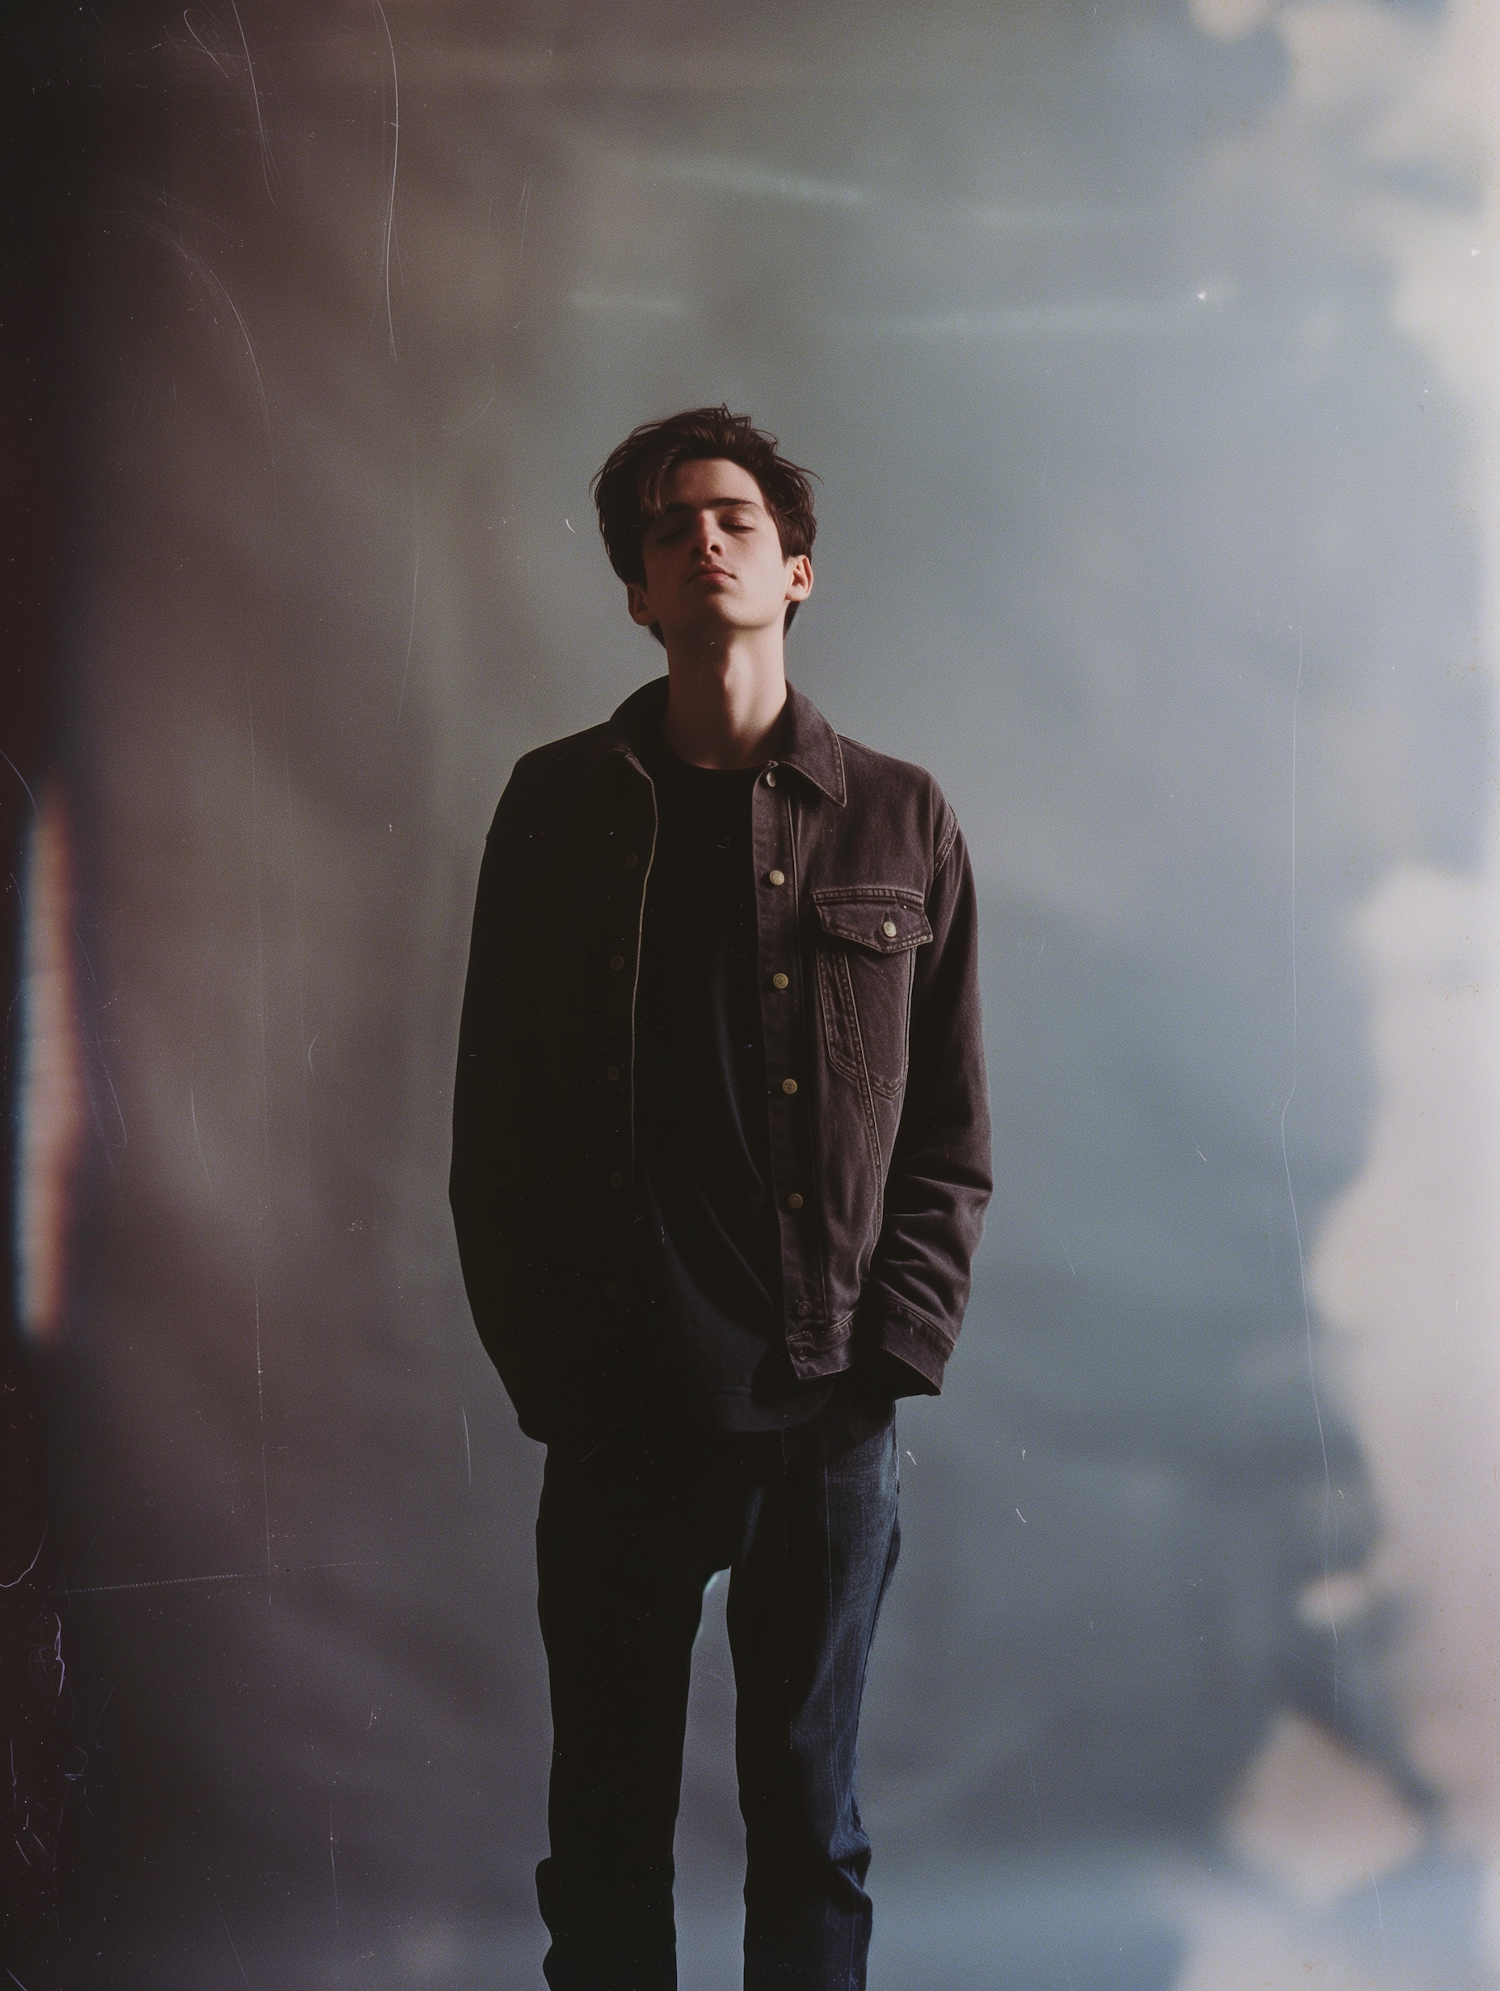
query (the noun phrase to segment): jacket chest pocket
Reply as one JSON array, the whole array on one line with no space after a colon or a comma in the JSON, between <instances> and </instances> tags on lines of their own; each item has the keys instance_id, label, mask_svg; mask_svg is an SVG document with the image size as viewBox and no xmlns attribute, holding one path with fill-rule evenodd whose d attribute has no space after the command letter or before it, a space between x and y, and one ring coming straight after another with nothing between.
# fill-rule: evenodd
<instances>
[{"instance_id":1,"label":"jacket chest pocket","mask_svg":"<svg viewBox=\"0 0 1500 1991\"><path fill-rule=\"evenodd\" d=\"M828 1059L836 1071L891 1098L900 1092L907 1070L909 1017L915 949L933 939L921 893L906 887L862 885L816 888L810 893L818 921L818 965L820 997Z\"/></svg>"}]
</instances>

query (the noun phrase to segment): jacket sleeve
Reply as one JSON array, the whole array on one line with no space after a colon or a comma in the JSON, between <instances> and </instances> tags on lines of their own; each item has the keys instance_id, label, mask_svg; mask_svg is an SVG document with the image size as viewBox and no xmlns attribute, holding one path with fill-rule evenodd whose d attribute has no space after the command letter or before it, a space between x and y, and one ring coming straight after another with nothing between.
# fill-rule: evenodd
<instances>
[{"instance_id":1,"label":"jacket sleeve","mask_svg":"<svg viewBox=\"0 0 1500 1991\"><path fill-rule=\"evenodd\" d=\"M527 871L523 770L518 768L503 794L488 836L479 879L461 1021L454 1101L450 1197L463 1276L475 1326L520 1416L523 1430L542 1436L546 1392L541 1362L542 1341L530 1299L537 1251L535 1145L529 1137L528 1048L533 1033L524 977L516 975L515 946L525 926L524 907L518 903L518 879Z\"/></svg>"},{"instance_id":2,"label":"jacket sleeve","mask_svg":"<svg viewBox=\"0 0 1500 1991\"><path fill-rule=\"evenodd\" d=\"M933 942L917 950L914 965L906 1089L885 1190L883 1222L859 1305L859 1333L866 1349L882 1351L885 1375L893 1394L937 1394L960 1326L969 1292L970 1274L992 1188L990 1129L980 1012L976 891L964 839L944 805L944 838L927 907Z\"/></svg>"}]
</instances>

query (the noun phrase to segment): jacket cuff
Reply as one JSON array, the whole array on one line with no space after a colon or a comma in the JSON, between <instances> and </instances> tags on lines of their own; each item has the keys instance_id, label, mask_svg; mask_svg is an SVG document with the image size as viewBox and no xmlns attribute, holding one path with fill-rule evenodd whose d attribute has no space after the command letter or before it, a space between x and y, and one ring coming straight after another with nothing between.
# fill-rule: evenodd
<instances>
[{"instance_id":1,"label":"jacket cuff","mask_svg":"<svg viewBox=\"0 0 1500 1991\"><path fill-rule=\"evenodd\" d=\"M939 1395L953 1340L936 1321L897 1298L889 1289L871 1281L861 1295L856 1317L856 1342L867 1348L878 1348L913 1372L912 1387L901 1393Z\"/></svg>"}]
</instances>

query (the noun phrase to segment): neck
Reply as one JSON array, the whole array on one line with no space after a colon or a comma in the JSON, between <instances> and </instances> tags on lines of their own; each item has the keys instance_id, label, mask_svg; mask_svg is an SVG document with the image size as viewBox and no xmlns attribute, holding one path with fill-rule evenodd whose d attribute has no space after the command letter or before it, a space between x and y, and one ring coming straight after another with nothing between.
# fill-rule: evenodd
<instances>
[{"instance_id":1,"label":"neck","mask_svg":"<svg viewBox=\"0 0 1500 1991\"><path fill-rule=\"evenodd\" d=\"M668 644L669 689L664 734L667 745L679 758L709 769L739 769L758 765L766 759L787 697L781 625L769 629L737 632L724 644L709 646Z\"/></svg>"}]
</instances>

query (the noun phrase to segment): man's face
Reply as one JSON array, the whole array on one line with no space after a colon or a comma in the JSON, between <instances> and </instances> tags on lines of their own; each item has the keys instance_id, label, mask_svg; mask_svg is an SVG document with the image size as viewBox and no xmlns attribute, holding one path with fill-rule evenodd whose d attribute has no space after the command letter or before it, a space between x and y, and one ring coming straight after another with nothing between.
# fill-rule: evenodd
<instances>
[{"instance_id":1,"label":"man's face","mask_svg":"<svg viewBox=\"0 0 1500 1991\"><path fill-rule=\"evenodd\" d=\"M741 466L723 459L682 462L673 469L664 485L664 509L645 531L642 548L645 582L626 584L630 614L641 626L659 625L668 641L767 628L782 621L788 602L807 598L814 580L809 557L783 555L777 530L755 478Z\"/></svg>"}]
</instances>

